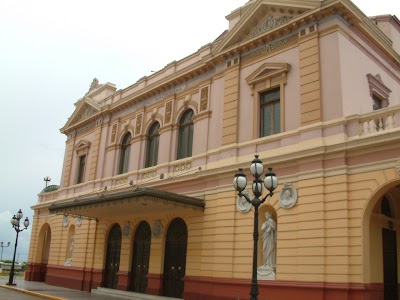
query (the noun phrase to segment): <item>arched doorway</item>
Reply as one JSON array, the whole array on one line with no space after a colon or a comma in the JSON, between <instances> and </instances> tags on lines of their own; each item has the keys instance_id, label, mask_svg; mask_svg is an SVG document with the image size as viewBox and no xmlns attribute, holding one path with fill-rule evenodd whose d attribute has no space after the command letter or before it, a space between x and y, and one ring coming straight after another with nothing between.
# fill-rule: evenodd
<instances>
[{"instance_id":1,"label":"arched doorway","mask_svg":"<svg viewBox=\"0 0 400 300\"><path fill-rule=\"evenodd\" d=\"M146 293L147 283L147 276L149 268L150 247L151 241L151 230L148 222L142 221L137 228L134 238L133 245L133 254L131 272L132 276L131 285L131 290L135 292L142 293Z\"/></svg>"},{"instance_id":2,"label":"arched doorway","mask_svg":"<svg viewBox=\"0 0 400 300\"><path fill-rule=\"evenodd\" d=\"M47 265L49 260L51 240L51 229L49 225L50 224L45 223L42 227L39 233L38 240L36 255L36 261L40 263L40 269L38 279L37 277L32 280L45 282L47 270Z\"/></svg>"},{"instance_id":3,"label":"arched doorway","mask_svg":"<svg viewBox=\"0 0 400 300\"><path fill-rule=\"evenodd\" d=\"M188 233L186 223L180 218L176 218L170 225L168 229L166 238L165 251L163 281L163 292L164 296L182 298L184 287L184 283L183 279L185 275L186 265L186 259L187 245Z\"/></svg>"},{"instance_id":4,"label":"arched doorway","mask_svg":"<svg viewBox=\"0 0 400 300\"><path fill-rule=\"evenodd\" d=\"M110 229L107 245L106 263L105 268L105 272L104 287L109 288L116 289L118 281L117 272L118 274L119 268L120 259L121 241L122 235L121 228L117 223Z\"/></svg>"},{"instance_id":5,"label":"arched doorway","mask_svg":"<svg viewBox=\"0 0 400 300\"><path fill-rule=\"evenodd\" d=\"M368 249L367 256L369 261L364 261L365 267L368 271L369 279L370 283L377 284L383 288L375 288L372 296L377 299L392 300L398 300L399 293L398 290L398 280L399 260L397 259L399 246L398 248L397 244L400 239L400 185L397 185L380 194L374 202L369 218L368 234L369 242L365 245Z\"/></svg>"}]
</instances>

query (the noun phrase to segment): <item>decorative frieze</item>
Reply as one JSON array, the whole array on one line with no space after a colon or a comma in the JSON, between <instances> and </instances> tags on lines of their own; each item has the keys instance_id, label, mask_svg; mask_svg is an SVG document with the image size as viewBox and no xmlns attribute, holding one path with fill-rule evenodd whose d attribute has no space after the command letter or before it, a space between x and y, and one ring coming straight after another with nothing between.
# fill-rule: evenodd
<instances>
[{"instance_id":1,"label":"decorative frieze","mask_svg":"<svg viewBox=\"0 0 400 300\"><path fill-rule=\"evenodd\" d=\"M125 178L120 178L115 181L115 185L120 185L127 184L128 182L128 177L123 177Z\"/></svg>"},{"instance_id":2,"label":"decorative frieze","mask_svg":"<svg viewBox=\"0 0 400 300\"><path fill-rule=\"evenodd\" d=\"M143 177L141 178L146 179L147 179L156 177L157 173L155 170L150 172L144 173L143 172Z\"/></svg>"},{"instance_id":3,"label":"decorative frieze","mask_svg":"<svg viewBox=\"0 0 400 300\"><path fill-rule=\"evenodd\" d=\"M192 168L191 162L187 162L189 163L185 163L174 166L174 172L178 172L188 170Z\"/></svg>"},{"instance_id":4,"label":"decorative frieze","mask_svg":"<svg viewBox=\"0 0 400 300\"><path fill-rule=\"evenodd\" d=\"M297 35L293 35L289 37L269 44L243 57L242 60L244 62L264 54L267 54L276 50L283 47L291 42L295 41L298 39Z\"/></svg>"}]
</instances>

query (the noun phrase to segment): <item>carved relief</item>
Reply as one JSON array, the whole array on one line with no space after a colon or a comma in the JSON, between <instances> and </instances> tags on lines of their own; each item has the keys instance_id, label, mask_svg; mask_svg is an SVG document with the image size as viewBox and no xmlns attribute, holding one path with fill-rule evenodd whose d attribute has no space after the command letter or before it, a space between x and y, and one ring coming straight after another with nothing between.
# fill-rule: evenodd
<instances>
[{"instance_id":1,"label":"carved relief","mask_svg":"<svg viewBox=\"0 0 400 300\"><path fill-rule=\"evenodd\" d=\"M158 238L161 237L161 236L163 232L163 228L162 224L160 220L156 220L154 223L153 230L152 228L152 233L154 238Z\"/></svg>"},{"instance_id":2,"label":"carved relief","mask_svg":"<svg viewBox=\"0 0 400 300\"><path fill-rule=\"evenodd\" d=\"M237 207L238 211L242 213L246 213L250 210L252 205L247 200L244 196L237 196ZM250 193L246 190L241 193L244 194L248 197L251 198L251 197Z\"/></svg>"},{"instance_id":3,"label":"carved relief","mask_svg":"<svg viewBox=\"0 0 400 300\"><path fill-rule=\"evenodd\" d=\"M166 105L165 118L165 123L170 123L171 119L172 109L172 102L168 102Z\"/></svg>"},{"instance_id":4,"label":"carved relief","mask_svg":"<svg viewBox=\"0 0 400 300\"><path fill-rule=\"evenodd\" d=\"M203 111L207 109L208 105L208 87L206 87L201 89L200 104L200 111Z\"/></svg>"},{"instance_id":5,"label":"carved relief","mask_svg":"<svg viewBox=\"0 0 400 300\"><path fill-rule=\"evenodd\" d=\"M80 227L82 224L82 217L80 216L79 215L76 219L75 223L77 227Z\"/></svg>"},{"instance_id":6,"label":"carved relief","mask_svg":"<svg viewBox=\"0 0 400 300\"><path fill-rule=\"evenodd\" d=\"M291 16L276 16L268 15L261 23L261 24L254 29L250 34L248 38L250 39L258 35L278 26L286 22L292 18Z\"/></svg>"},{"instance_id":7,"label":"carved relief","mask_svg":"<svg viewBox=\"0 0 400 300\"><path fill-rule=\"evenodd\" d=\"M69 223L69 219L68 215L64 215L63 220L63 226L66 227L67 227Z\"/></svg>"},{"instance_id":8,"label":"carved relief","mask_svg":"<svg viewBox=\"0 0 400 300\"><path fill-rule=\"evenodd\" d=\"M123 228L122 232L124 237L128 238L130 234L131 230L130 222L125 222Z\"/></svg>"},{"instance_id":9,"label":"carved relief","mask_svg":"<svg viewBox=\"0 0 400 300\"><path fill-rule=\"evenodd\" d=\"M141 114L137 116L136 125L135 135L139 135L141 131L142 121L142 114Z\"/></svg>"},{"instance_id":10,"label":"carved relief","mask_svg":"<svg viewBox=\"0 0 400 300\"><path fill-rule=\"evenodd\" d=\"M298 197L297 191L295 187L290 183L285 183L284 186L279 195L279 202L281 207L284 208L291 208L296 204Z\"/></svg>"}]
</instances>

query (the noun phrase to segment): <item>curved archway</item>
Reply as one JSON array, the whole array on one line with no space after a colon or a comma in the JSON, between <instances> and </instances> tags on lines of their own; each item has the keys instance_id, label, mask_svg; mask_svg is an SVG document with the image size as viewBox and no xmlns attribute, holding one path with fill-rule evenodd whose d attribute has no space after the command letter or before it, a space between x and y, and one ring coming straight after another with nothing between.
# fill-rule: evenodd
<instances>
[{"instance_id":1,"label":"curved archway","mask_svg":"<svg viewBox=\"0 0 400 300\"><path fill-rule=\"evenodd\" d=\"M37 245L36 254L35 260L40 263L40 268L38 281L40 281L44 282L46 278L47 269L47 265L49 260L51 243L51 229L49 224L45 222L40 230L38 237L38 241Z\"/></svg>"},{"instance_id":2,"label":"curved archway","mask_svg":"<svg viewBox=\"0 0 400 300\"><path fill-rule=\"evenodd\" d=\"M373 284L375 287L372 292L373 297L391 300L392 299L398 299L398 270L400 269L398 257L398 249L397 244L400 239L400 180L394 180L381 187L369 200L364 210L363 223L363 268L364 282L368 284Z\"/></svg>"},{"instance_id":3,"label":"curved archway","mask_svg":"<svg viewBox=\"0 0 400 300\"><path fill-rule=\"evenodd\" d=\"M120 258L121 245L122 233L121 228L119 224L114 224L110 230L107 242L107 250L106 259L105 272L104 287L109 288L116 289L118 281L117 274L119 270Z\"/></svg>"},{"instance_id":4,"label":"curved archway","mask_svg":"<svg viewBox=\"0 0 400 300\"><path fill-rule=\"evenodd\" d=\"M188 232L186 224L183 219L177 218L171 222L168 228L165 245L164 271L163 286L163 295L169 297L182 298L184 287L184 283L183 279L185 275L186 267L186 258L187 248Z\"/></svg>"},{"instance_id":5,"label":"curved archway","mask_svg":"<svg viewBox=\"0 0 400 300\"><path fill-rule=\"evenodd\" d=\"M151 229L149 225L146 221L142 221L138 226L135 233L133 244L133 254L131 272L132 276L131 285L131 290L135 292L145 293L147 288L147 276L149 268L150 249L151 241Z\"/></svg>"}]
</instances>

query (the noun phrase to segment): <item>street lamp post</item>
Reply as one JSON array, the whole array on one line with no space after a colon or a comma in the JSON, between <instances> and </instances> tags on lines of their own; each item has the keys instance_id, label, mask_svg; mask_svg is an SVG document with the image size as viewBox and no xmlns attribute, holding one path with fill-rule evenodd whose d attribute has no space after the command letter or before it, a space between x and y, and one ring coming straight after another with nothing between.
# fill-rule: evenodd
<instances>
[{"instance_id":1,"label":"street lamp post","mask_svg":"<svg viewBox=\"0 0 400 300\"><path fill-rule=\"evenodd\" d=\"M29 221L28 217L26 217L23 224L25 228L21 229L20 228L20 220L22 219L23 215L23 214L20 208L18 212L11 220L11 223L16 232L16 237L15 246L12 264L9 277L9 281L6 285L15 285L17 284L13 283L14 279L15 267L14 269L16 253L19 233L23 231L24 230L26 230L29 225Z\"/></svg>"},{"instance_id":2,"label":"street lamp post","mask_svg":"<svg viewBox=\"0 0 400 300\"><path fill-rule=\"evenodd\" d=\"M253 205L254 209L254 220L253 241L254 239L253 254L252 279L250 294L251 295L250 300L257 300L259 292L257 278L257 254L259 233L258 230L258 208L267 198L272 196L278 184L278 180L275 173L269 167L264 180L260 178L264 172L264 167L258 155L256 155L250 167L250 171L254 178L252 188L254 198L251 200L247 195L241 193L246 189L247 181L246 175L243 173L243 169L239 168L233 181L233 185L240 197L244 197L247 201ZM270 192L264 197L262 197L264 186Z\"/></svg>"},{"instance_id":3,"label":"street lamp post","mask_svg":"<svg viewBox=\"0 0 400 300\"><path fill-rule=\"evenodd\" d=\"M10 246L10 242L8 242L6 246L4 244L2 240L1 245L1 256L0 261L3 261L2 257L3 253L3 248L8 247Z\"/></svg>"}]
</instances>

